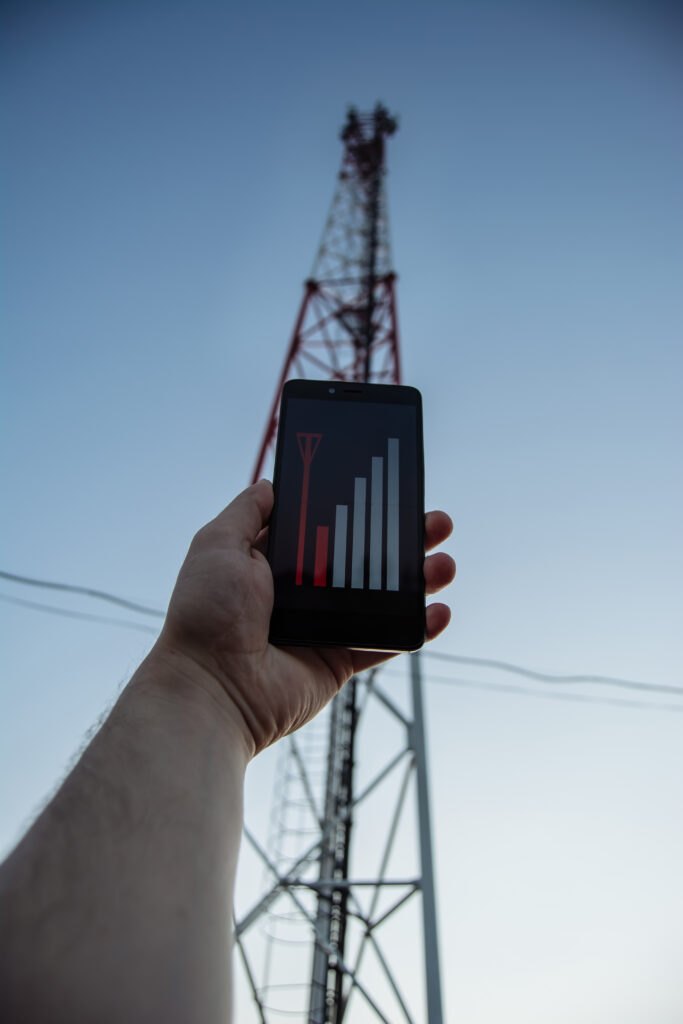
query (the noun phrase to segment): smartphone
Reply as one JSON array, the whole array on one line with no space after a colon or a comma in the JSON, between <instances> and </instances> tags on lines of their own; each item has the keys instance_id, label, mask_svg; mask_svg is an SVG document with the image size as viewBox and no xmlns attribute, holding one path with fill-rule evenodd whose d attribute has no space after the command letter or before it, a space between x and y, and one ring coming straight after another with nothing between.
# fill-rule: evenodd
<instances>
[{"instance_id":1,"label":"smartphone","mask_svg":"<svg viewBox=\"0 0 683 1024\"><path fill-rule=\"evenodd\" d=\"M421 394L414 387L330 381L291 380L283 386L274 471L274 506L269 528L268 557L273 572L275 597L270 626L270 641L281 645L334 646L397 652L418 650L425 639L424 536L424 473Z\"/></svg>"}]
</instances>

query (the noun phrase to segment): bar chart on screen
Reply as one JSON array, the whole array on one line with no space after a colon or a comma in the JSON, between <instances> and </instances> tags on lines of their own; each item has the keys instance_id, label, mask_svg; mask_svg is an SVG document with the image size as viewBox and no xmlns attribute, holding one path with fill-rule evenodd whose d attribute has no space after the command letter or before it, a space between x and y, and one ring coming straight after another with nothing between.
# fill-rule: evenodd
<instances>
[{"instance_id":1,"label":"bar chart on screen","mask_svg":"<svg viewBox=\"0 0 683 1024\"><path fill-rule=\"evenodd\" d=\"M339 481L341 497L348 498L343 504L331 502L329 521L314 524L315 542L313 565L313 586L324 587L398 591L399 587L399 438L387 438L385 452L377 457L373 455L352 479ZM304 580L311 467L322 440L323 434L297 432L297 442L303 465L295 583L300 587ZM330 574L330 535L332 531L332 553Z\"/></svg>"}]
</instances>

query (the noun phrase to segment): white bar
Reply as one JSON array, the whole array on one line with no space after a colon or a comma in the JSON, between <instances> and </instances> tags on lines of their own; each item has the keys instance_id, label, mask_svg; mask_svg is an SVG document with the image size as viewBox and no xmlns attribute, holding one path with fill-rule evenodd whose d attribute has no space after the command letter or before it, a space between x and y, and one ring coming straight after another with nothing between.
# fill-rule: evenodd
<instances>
[{"instance_id":1,"label":"white bar","mask_svg":"<svg viewBox=\"0 0 683 1024\"><path fill-rule=\"evenodd\" d=\"M365 526L366 498L366 478L355 477L354 482L354 514L352 544L352 569L351 588L362 589L364 585Z\"/></svg>"},{"instance_id":2,"label":"white bar","mask_svg":"<svg viewBox=\"0 0 683 1024\"><path fill-rule=\"evenodd\" d=\"M334 538L333 571L332 587L344 587L346 579L346 557L348 505L336 505L335 533Z\"/></svg>"},{"instance_id":3,"label":"white bar","mask_svg":"<svg viewBox=\"0 0 683 1024\"><path fill-rule=\"evenodd\" d=\"M387 577L386 586L387 590L395 591L399 590L399 438L388 438L387 486L387 551L386 555Z\"/></svg>"},{"instance_id":4,"label":"white bar","mask_svg":"<svg viewBox=\"0 0 683 1024\"><path fill-rule=\"evenodd\" d=\"M382 527L383 509L382 505L383 491L383 457L372 457L370 519L369 589L380 590L382 583Z\"/></svg>"}]
</instances>

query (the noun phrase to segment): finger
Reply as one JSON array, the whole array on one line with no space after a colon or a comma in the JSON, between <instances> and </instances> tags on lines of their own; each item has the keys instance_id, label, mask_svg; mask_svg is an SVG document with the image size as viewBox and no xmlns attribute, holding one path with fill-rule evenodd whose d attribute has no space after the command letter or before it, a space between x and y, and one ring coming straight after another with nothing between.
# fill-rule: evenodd
<instances>
[{"instance_id":1,"label":"finger","mask_svg":"<svg viewBox=\"0 0 683 1024\"><path fill-rule=\"evenodd\" d=\"M267 524L273 506L273 488L268 480L260 480L237 495L229 505L209 524L210 528L215 527L230 534L241 542L253 543Z\"/></svg>"},{"instance_id":2,"label":"finger","mask_svg":"<svg viewBox=\"0 0 683 1024\"><path fill-rule=\"evenodd\" d=\"M449 606L442 603L434 603L426 608L426 630L425 641L429 642L445 630L450 621L451 613ZM358 651L351 651L353 672L358 673L377 666L395 657L395 654L384 652Z\"/></svg>"},{"instance_id":3,"label":"finger","mask_svg":"<svg viewBox=\"0 0 683 1024\"><path fill-rule=\"evenodd\" d=\"M452 532L453 528L452 520L448 514L442 511L429 511L425 517L425 547L426 551L430 551L448 538Z\"/></svg>"},{"instance_id":4,"label":"finger","mask_svg":"<svg viewBox=\"0 0 683 1024\"><path fill-rule=\"evenodd\" d=\"M443 552L430 555L426 558L424 564L425 591L428 595L432 595L452 583L456 573L456 564L450 556Z\"/></svg>"},{"instance_id":5,"label":"finger","mask_svg":"<svg viewBox=\"0 0 683 1024\"><path fill-rule=\"evenodd\" d=\"M431 641L443 631L449 624L451 617L451 612L449 606L442 603L435 603L427 607L426 612L426 640Z\"/></svg>"}]
</instances>

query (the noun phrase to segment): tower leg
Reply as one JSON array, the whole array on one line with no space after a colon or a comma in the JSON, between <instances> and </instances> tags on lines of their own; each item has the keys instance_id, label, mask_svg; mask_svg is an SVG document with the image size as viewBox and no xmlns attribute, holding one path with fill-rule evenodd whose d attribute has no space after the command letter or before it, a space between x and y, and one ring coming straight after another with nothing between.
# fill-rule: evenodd
<instances>
[{"instance_id":1,"label":"tower leg","mask_svg":"<svg viewBox=\"0 0 683 1024\"><path fill-rule=\"evenodd\" d=\"M327 1013L329 954L324 944L316 937L314 948L308 1020L309 1024L325 1024ZM335 787L334 783L338 754L337 748L340 732L340 724L341 702L339 696L332 701L330 708L330 720L325 808L325 822L333 820L337 812ZM316 924L317 935L321 936L327 944L330 938L333 893L329 889L318 893ZM332 879L334 872L334 851L336 836L333 830L322 845L319 862L319 878Z\"/></svg>"},{"instance_id":2,"label":"tower leg","mask_svg":"<svg viewBox=\"0 0 683 1024\"><path fill-rule=\"evenodd\" d=\"M441 992L434 875L432 849L425 734L422 698L422 682L420 656L418 652L410 657L413 710L413 721L411 727L411 739L416 761L418 813L421 872L426 991L428 1024L443 1024Z\"/></svg>"}]
</instances>

